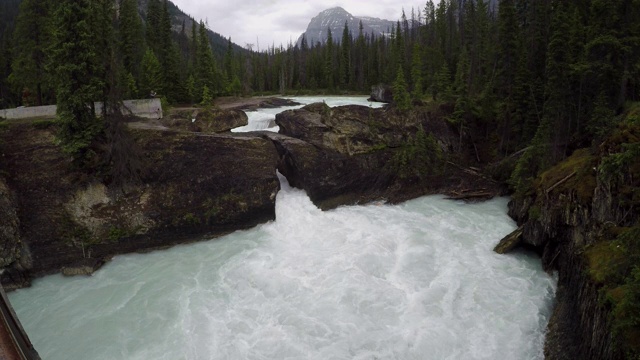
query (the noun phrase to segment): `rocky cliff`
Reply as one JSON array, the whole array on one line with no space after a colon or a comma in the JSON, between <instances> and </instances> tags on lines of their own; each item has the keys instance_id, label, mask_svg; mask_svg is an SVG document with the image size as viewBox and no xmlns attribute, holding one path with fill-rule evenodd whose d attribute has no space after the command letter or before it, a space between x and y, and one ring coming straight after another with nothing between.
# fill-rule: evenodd
<instances>
[{"instance_id":1,"label":"rocky cliff","mask_svg":"<svg viewBox=\"0 0 640 360\"><path fill-rule=\"evenodd\" d=\"M549 325L545 354L547 359L610 359L637 358L640 348L640 280L638 266L640 255L638 241L640 237L640 131L639 125L622 125L617 131L597 148L579 150L566 160L543 173L533 184L534 191L524 194L517 194L509 207L509 214L521 225L512 237L507 237L497 249L503 251L517 244L534 250L541 254L544 268L558 273L557 305Z\"/></svg>"},{"instance_id":2,"label":"rocky cliff","mask_svg":"<svg viewBox=\"0 0 640 360\"><path fill-rule=\"evenodd\" d=\"M1 165L5 172L7 187L0 183L0 208L5 216L0 226L3 268L2 281L8 287L27 285L31 277L59 271L71 274L89 272L115 254L158 248L196 239L209 238L235 230L250 227L275 218L275 197L279 187L276 171L278 159L274 146L270 141L255 137L220 135L205 135L136 129L132 134L146 164L146 170L140 183L117 190L98 180L97 176L74 169L54 141L55 125L40 123L15 123L5 128L0 139L2 152ZM20 250L25 243L30 251ZM30 252L32 261L25 261ZM27 270L25 263L33 265Z\"/></svg>"},{"instance_id":3,"label":"rocky cliff","mask_svg":"<svg viewBox=\"0 0 640 360\"><path fill-rule=\"evenodd\" d=\"M312 201L321 208L325 209L348 203L364 202L379 199L395 202L433 193L458 194L468 189L491 189L484 194L491 196L499 192L499 186L493 182L456 165L451 156L459 138L448 123L441 116L435 116L425 109L419 108L411 112L400 112L394 108L374 109L362 106L347 106L331 108L321 103L307 105L301 109L287 111L277 115L276 120L282 135L264 134L273 140L281 156L280 170L293 186L306 190Z\"/></svg>"}]
</instances>

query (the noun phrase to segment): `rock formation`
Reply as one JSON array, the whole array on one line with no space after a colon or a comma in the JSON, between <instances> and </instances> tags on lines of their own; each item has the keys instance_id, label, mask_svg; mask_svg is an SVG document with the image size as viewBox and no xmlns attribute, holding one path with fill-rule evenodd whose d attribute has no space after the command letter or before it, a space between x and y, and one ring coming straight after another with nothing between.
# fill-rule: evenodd
<instances>
[{"instance_id":1,"label":"rock formation","mask_svg":"<svg viewBox=\"0 0 640 360\"><path fill-rule=\"evenodd\" d=\"M17 206L13 207L5 187L0 182L0 208L3 212L2 239L4 272L1 280L8 287L28 285L29 277L60 271L70 274L87 273L115 254L147 250L215 236L239 229L251 227L275 218L275 197L279 188L276 172L278 157L272 142L258 137L206 135L149 130L134 130L133 135L147 164L141 183L114 190L93 176L72 168L68 158L54 143L55 126L41 128L29 123L11 124L2 134L2 168L8 169L7 184L14 192ZM19 256L27 252L20 249L21 244L27 244L33 259L31 270L25 269Z\"/></svg>"},{"instance_id":2,"label":"rock formation","mask_svg":"<svg viewBox=\"0 0 640 360\"><path fill-rule=\"evenodd\" d=\"M373 101L380 102L389 103L393 102L393 95L391 87L387 85L381 84L377 84L379 85L372 86L369 101Z\"/></svg>"}]
</instances>

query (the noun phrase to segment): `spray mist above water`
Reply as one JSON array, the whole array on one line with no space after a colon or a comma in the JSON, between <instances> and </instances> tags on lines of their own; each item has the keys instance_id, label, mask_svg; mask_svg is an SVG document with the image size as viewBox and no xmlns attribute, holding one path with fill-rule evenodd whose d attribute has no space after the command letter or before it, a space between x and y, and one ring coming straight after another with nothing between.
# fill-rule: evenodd
<instances>
[{"instance_id":1,"label":"spray mist above water","mask_svg":"<svg viewBox=\"0 0 640 360\"><path fill-rule=\"evenodd\" d=\"M14 292L9 296L24 326L43 359L378 359L542 359L544 333L551 311L556 281L541 270L539 258L523 253L503 256L491 252L497 241L515 227L506 214L506 198L471 205L447 200L437 196L425 197L394 206L386 205L348 206L324 213L315 207L303 191L289 188L285 181L277 197L277 220L246 231L240 231L222 238L146 254L119 256L92 277L65 278L57 275L37 280L32 287Z\"/></svg>"}]
</instances>

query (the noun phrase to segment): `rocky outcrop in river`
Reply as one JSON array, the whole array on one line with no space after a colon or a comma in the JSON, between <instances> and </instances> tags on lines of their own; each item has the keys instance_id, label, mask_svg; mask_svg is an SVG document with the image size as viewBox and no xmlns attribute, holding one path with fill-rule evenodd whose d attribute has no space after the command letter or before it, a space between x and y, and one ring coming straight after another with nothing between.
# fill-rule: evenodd
<instances>
[{"instance_id":1,"label":"rocky outcrop in river","mask_svg":"<svg viewBox=\"0 0 640 360\"><path fill-rule=\"evenodd\" d=\"M470 175L444 160L445 154L451 153L456 146L458 137L444 119L435 117L423 109L404 113L392 108L384 109L374 109L363 106L346 106L331 108L321 103L307 105L301 109L287 111L277 115L276 122L280 127L280 135L264 134L274 142L281 158L279 169L293 186L306 190L312 201L321 208L326 209L345 204L383 199L393 202L405 200L429 193L449 193L458 188L483 187L497 189L496 184L476 176Z\"/></svg>"},{"instance_id":2,"label":"rocky outcrop in river","mask_svg":"<svg viewBox=\"0 0 640 360\"><path fill-rule=\"evenodd\" d=\"M276 172L278 157L272 142L257 137L206 135L148 130L134 130L133 136L146 164L146 171L140 183L116 190L91 175L74 169L54 141L55 127L24 123L11 125L2 134L2 168L8 170L7 185L15 192L16 206L13 211L5 188L0 185L0 207L6 216L2 240L5 245L3 283L9 287L27 285L30 277L60 271L70 274L87 273L115 254L147 250L215 236L262 223L275 218L275 197L279 188ZM21 241L27 244L33 259L33 269L25 269L16 259ZM15 231L19 222L19 235Z\"/></svg>"},{"instance_id":3,"label":"rocky outcrop in river","mask_svg":"<svg viewBox=\"0 0 640 360\"><path fill-rule=\"evenodd\" d=\"M279 188L276 170L284 174L293 186L306 190L315 204L324 209L377 200L396 202L431 193L442 193L478 186L497 188L495 184L469 172L445 157L456 145L459 138L446 121L423 110L403 113L392 109L373 109L361 106L348 106L331 109L324 104L312 104L302 109L283 113L277 118L282 134L260 132L241 135L206 134L206 128L191 129L189 124L168 129L153 120L148 124L139 121L131 133L144 167L140 181L117 187L102 175L74 169L69 157L62 152L55 142L56 125L52 122L25 122L6 125L0 136L2 155L0 164L6 171L6 191L0 185L0 205L5 214L2 243L4 247L2 283L10 288L28 285L32 277L60 271L66 274L89 274L115 254L150 250L185 242L214 237L235 230L251 227L275 218L275 196Z\"/></svg>"}]
</instances>

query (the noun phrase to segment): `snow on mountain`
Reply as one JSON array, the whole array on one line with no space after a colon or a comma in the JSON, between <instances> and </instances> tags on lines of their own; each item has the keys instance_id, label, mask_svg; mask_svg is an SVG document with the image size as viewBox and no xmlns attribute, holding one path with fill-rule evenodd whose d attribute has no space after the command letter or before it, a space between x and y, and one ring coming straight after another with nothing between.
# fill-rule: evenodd
<instances>
[{"instance_id":1,"label":"snow on mountain","mask_svg":"<svg viewBox=\"0 0 640 360\"><path fill-rule=\"evenodd\" d=\"M363 29L363 33L368 34L372 33L377 36L388 34L395 23L394 21L369 17L364 17L354 16L341 7L336 7L322 11L318 15L311 19L306 31L300 36L297 42L297 46L301 45L303 35L305 38L308 46L314 45L319 42L325 43L327 39L328 33L327 29L331 29L332 37L335 42L340 43L345 23L346 22L352 36L355 37L359 35L359 25L362 21Z\"/></svg>"}]
</instances>

